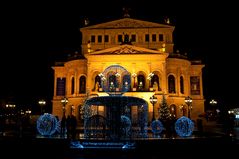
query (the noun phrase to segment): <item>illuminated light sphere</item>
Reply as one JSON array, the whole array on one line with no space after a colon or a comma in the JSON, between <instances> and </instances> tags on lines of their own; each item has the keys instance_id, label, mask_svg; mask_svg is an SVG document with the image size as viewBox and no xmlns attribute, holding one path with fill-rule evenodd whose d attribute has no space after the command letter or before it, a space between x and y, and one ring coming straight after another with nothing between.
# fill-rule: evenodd
<instances>
[{"instance_id":1,"label":"illuminated light sphere","mask_svg":"<svg viewBox=\"0 0 239 159\"><path fill-rule=\"evenodd\" d=\"M187 117L183 116L177 120L175 124L175 130L177 134L181 137L186 137L191 136L194 128L194 124L191 119L190 119Z\"/></svg>"},{"instance_id":2,"label":"illuminated light sphere","mask_svg":"<svg viewBox=\"0 0 239 159\"><path fill-rule=\"evenodd\" d=\"M152 129L152 131L154 135L159 134L163 131L164 127L161 121L159 120L154 120L151 125Z\"/></svg>"},{"instance_id":3,"label":"illuminated light sphere","mask_svg":"<svg viewBox=\"0 0 239 159\"><path fill-rule=\"evenodd\" d=\"M40 134L44 136L49 136L53 134L57 131L58 123L58 122L55 116L51 114L46 113L42 115L37 119L37 129Z\"/></svg>"}]
</instances>

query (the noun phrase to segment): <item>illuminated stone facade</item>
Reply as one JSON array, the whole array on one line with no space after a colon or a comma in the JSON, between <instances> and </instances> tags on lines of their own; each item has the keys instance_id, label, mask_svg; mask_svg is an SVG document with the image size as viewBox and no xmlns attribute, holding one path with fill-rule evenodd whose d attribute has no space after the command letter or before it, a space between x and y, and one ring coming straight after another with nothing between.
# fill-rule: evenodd
<instances>
[{"instance_id":1,"label":"illuminated stone facade","mask_svg":"<svg viewBox=\"0 0 239 159\"><path fill-rule=\"evenodd\" d=\"M53 107L53 114L57 115L61 118L63 113L61 100L65 95L69 101L66 106L66 116L72 112L75 114L78 120L82 119L81 112L81 108L85 99L91 96L99 96L108 95L105 91L111 91L115 92L128 91L122 95L139 97L145 99L149 105L148 114L149 122L152 118L153 110L154 107L155 118L159 117L158 109L159 109L163 94L165 95L171 114L177 118L183 115L187 116L187 111L188 107L185 103L185 97L190 96L192 100L191 118L196 120L199 114L204 113L204 102L202 82L202 68L205 66L199 61L190 61L186 56L174 51L173 34L174 26L166 24L161 24L133 19L128 17L122 19L81 28L82 38L82 56L77 56L65 62L56 63L53 67L54 71L54 86ZM157 103L153 106L149 100L153 94L158 98ZM128 71L129 74L122 74L121 68ZM127 90L124 90L125 86L127 86Z\"/></svg>"}]
</instances>

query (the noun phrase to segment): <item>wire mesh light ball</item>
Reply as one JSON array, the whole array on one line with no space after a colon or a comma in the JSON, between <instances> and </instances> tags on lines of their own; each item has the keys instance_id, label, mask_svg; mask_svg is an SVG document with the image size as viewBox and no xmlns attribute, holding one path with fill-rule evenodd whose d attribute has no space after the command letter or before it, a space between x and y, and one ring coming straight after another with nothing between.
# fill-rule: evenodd
<instances>
[{"instance_id":1,"label":"wire mesh light ball","mask_svg":"<svg viewBox=\"0 0 239 159\"><path fill-rule=\"evenodd\" d=\"M157 135L161 133L163 131L164 127L161 121L159 120L156 120L152 121L151 125L153 134L156 135L157 133Z\"/></svg>"},{"instance_id":2,"label":"wire mesh light ball","mask_svg":"<svg viewBox=\"0 0 239 159\"><path fill-rule=\"evenodd\" d=\"M182 116L181 118L177 119L176 123L175 124L175 130L178 136L179 135L181 137L186 137L191 136L194 128L194 124L191 119L187 118L189 117Z\"/></svg>"},{"instance_id":3,"label":"wire mesh light ball","mask_svg":"<svg viewBox=\"0 0 239 159\"><path fill-rule=\"evenodd\" d=\"M37 120L37 129L40 134L44 136L48 136L52 135L57 131L58 123L58 122L55 116L51 114L46 113L46 114L41 115Z\"/></svg>"}]
</instances>

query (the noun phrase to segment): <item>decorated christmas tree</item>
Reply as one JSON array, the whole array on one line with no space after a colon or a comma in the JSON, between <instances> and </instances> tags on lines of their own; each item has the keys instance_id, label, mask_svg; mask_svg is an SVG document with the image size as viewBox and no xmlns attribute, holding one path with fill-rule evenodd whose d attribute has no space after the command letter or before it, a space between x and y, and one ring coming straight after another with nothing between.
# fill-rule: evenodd
<instances>
[{"instance_id":1,"label":"decorated christmas tree","mask_svg":"<svg viewBox=\"0 0 239 159\"><path fill-rule=\"evenodd\" d=\"M171 114L170 116L170 111L168 107L166 99L164 93L163 96L161 104L159 111L159 120L161 120L165 122L166 121L170 120Z\"/></svg>"}]
</instances>

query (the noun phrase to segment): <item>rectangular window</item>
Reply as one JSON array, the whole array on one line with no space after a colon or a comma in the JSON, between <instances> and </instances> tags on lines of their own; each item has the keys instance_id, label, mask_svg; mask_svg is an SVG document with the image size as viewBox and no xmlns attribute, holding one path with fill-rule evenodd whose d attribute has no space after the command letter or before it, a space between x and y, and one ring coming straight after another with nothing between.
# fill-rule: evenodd
<instances>
[{"instance_id":1,"label":"rectangular window","mask_svg":"<svg viewBox=\"0 0 239 159\"><path fill-rule=\"evenodd\" d=\"M66 88L65 90L66 84L66 78L57 78L57 81L56 88L57 86L56 91L56 96L65 96L65 92Z\"/></svg>"},{"instance_id":2,"label":"rectangular window","mask_svg":"<svg viewBox=\"0 0 239 159\"><path fill-rule=\"evenodd\" d=\"M145 37L145 42L149 42L149 34L146 34Z\"/></svg>"},{"instance_id":3,"label":"rectangular window","mask_svg":"<svg viewBox=\"0 0 239 159\"><path fill-rule=\"evenodd\" d=\"M118 42L122 42L123 40L123 39L122 35L118 35Z\"/></svg>"},{"instance_id":4,"label":"rectangular window","mask_svg":"<svg viewBox=\"0 0 239 159\"><path fill-rule=\"evenodd\" d=\"M109 37L110 36L106 35L104 37L104 42L109 42Z\"/></svg>"},{"instance_id":5,"label":"rectangular window","mask_svg":"<svg viewBox=\"0 0 239 159\"><path fill-rule=\"evenodd\" d=\"M102 43L102 36L100 35L98 35L98 43Z\"/></svg>"},{"instance_id":6,"label":"rectangular window","mask_svg":"<svg viewBox=\"0 0 239 159\"><path fill-rule=\"evenodd\" d=\"M136 35L134 34L132 35L131 36L131 42L136 42Z\"/></svg>"},{"instance_id":7,"label":"rectangular window","mask_svg":"<svg viewBox=\"0 0 239 159\"><path fill-rule=\"evenodd\" d=\"M159 41L164 41L164 37L163 34L159 34Z\"/></svg>"},{"instance_id":8,"label":"rectangular window","mask_svg":"<svg viewBox=\"0 0 239 159\"><path fill-rule=\"evenodd\" d=\"M152 34L152 42L156 42L156 34Z\"/></svg>"},{"instance_id":9,"label":"rectangular window","mask_svg":"<svg viewBox=\"0 0 239 159\"><path fill-rule=\"evenodd\" d=\"M93 42L94 44L95 40L95 36L93 34L91 37L91 42Z\"/></svg>"},{"instance_id":10,"label":"rectangular window","mask_svg":"<svg viewBox=\"0 0 239 159\"><path fill-rule=\"evenodd\" d=\"M194 95L200 95L200 77L198 76L192 76L191 75L190 80L191 94Z\"/></svg>"}]
</instances>

